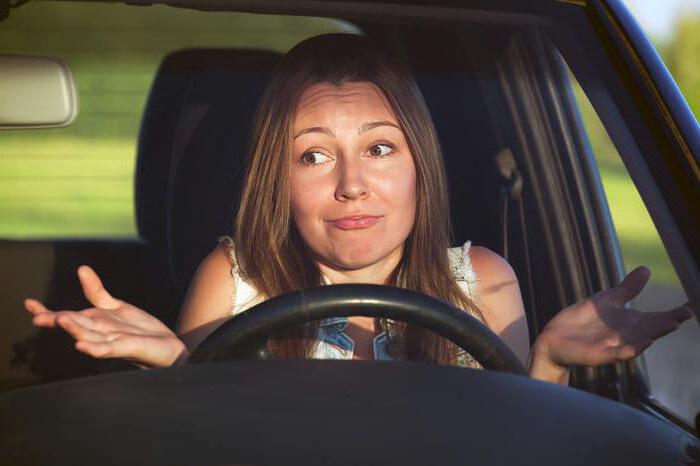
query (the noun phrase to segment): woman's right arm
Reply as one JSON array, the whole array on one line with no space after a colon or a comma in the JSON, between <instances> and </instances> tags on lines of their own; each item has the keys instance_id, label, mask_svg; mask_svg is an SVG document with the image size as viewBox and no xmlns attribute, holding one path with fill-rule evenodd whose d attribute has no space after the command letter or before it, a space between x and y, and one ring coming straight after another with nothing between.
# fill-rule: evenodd
<instances>
[{"instance_id":1,"label":"woman's right arm","mask_svg":"<svg viewBox=\"0 0 700 466\"><path fill-rule=\"evenodd\" d=\"M215 329L232 316L233 298L233 279L231 275L232 265L226 249L227 245L222 243L213 250L200 264L192 281L180 313L176 330L190 352L197 347L201 341Z\"/></svg>"},{"instance_id":2,"label":"woman's right arm","mask_svg":"<svg viewBox=\"0 0 700 466\"><path fill-rule=\"evenodd\" d=\"M76 349L96 358L119 358L129 360L143 367L165 367L178 364L186 360L190 351L210 332L230 316L232 284L228 259L222 247L217 247L201 264L190 287L178 324L179 337L163 323L145 311L111 296L97 275L90 267L82 266L78 269L78 277L86 297L93 307L78 311L54 311L47 308L39 301L32 299L25 300L25 307L33 316L33 323L40 327L60 327L73 336Z\"/></svg>"}]
</instances>

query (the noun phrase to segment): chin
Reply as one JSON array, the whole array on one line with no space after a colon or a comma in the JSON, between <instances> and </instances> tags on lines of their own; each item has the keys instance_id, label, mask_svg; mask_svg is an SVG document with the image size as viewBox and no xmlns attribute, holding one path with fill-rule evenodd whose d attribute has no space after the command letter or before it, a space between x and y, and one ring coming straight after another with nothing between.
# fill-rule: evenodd
<instances>
[{"instance_id":1,"label":"chin","mask_svg":"<svg viewBox=\"0 0 700 466\"><path fill-rule=\"evenodd\" d=\"M377 248L376 244L367 245L365 246L354 244L338 250L340 254L335 254L329 258L332 265L340 269L347 270L357 270L375 265L392 256L393 251L395 251L396 247Z\"/></svg>"}]
</instances>

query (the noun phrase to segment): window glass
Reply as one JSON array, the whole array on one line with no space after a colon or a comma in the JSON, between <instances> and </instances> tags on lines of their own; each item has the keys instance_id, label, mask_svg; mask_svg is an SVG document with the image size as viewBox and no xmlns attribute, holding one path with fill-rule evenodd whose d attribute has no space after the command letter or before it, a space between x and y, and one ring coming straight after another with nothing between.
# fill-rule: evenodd
<instances>
[{"instance_id":1,"label":"window glass","mask_svg":"<svg viewBox=\"0 0 700 466\"><path fill-rule=\"evenodd\" d=\"M638 192L600 120L579 85L572 78L575 93L589 139L601 174L602 182L621 249L626 272L640 265L647 265L652 271L651 280L638 298L631 303L631 307L645 311L664 311L683 305L688 300L652 220ZM700 328L696 319L690 319L683 324L679 330L659 340L642 354L639 363L646 372L651 393L660 403L692 425L695 416L700 409Z\"/></svg>"},{"instance_id":2,"label":"window glass","mask_svg":"<svg viewBox=\"0 0 700 466\"><path fill-rule=\"evenodd\" d=\"M9 19L0 24L0 53L53 56L71 65L77 84L80 102L79 116L71 127L57 129L0 131L0 238L127 237L136 235L133 201L133 178L137 137L143 109L154 74L162 58L173 50L189 47L253 47L285 51L304 38L327 32L353 30L348 24L329 19L229 13L210 13L163 6L139 7L110 4L88 4L84 2L31 2L12 11Z\"/></svg>"}]
</instances>

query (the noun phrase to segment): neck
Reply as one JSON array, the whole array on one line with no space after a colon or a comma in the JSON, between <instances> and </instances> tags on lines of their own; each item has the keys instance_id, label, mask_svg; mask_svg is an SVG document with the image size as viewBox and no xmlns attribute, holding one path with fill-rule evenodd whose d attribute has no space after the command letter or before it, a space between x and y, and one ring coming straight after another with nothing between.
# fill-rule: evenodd
<instances>
[{"instance_id":1,"label":"neck","mask_svg":"<svg viewBox=\"0 0 700 466\"><path fill-rule=\"evenodd\" d=\"M386 285L393 281L393 275L400 261L402 251L399 250L389 256L378 262L358 269L342 269L319 261L318 265L321 273L333 284L373 284Z\"/></svg>"}]
</instances>

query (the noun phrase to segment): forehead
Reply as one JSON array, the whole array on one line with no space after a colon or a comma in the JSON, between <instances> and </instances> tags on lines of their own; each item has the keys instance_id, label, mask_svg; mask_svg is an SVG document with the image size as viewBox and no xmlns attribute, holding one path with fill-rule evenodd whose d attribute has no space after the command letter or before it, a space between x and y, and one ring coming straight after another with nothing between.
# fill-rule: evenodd
<instances>
[{"instance_id":1,"label":"forehead","mask_svg":"<svg viewBox=\"0 0 700 466\"><path fill-rule=\"evenodd\" d=\"M393 111L383 92L374 84L370 82L347 82L339 86L328 82L324 82L311 85L302 92L295 114L295 126L298 126L309 120L324 119L330 119L349 114L361 118L369 118L382 119L397 122Z\"/></svg>"}]
</instances>

